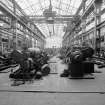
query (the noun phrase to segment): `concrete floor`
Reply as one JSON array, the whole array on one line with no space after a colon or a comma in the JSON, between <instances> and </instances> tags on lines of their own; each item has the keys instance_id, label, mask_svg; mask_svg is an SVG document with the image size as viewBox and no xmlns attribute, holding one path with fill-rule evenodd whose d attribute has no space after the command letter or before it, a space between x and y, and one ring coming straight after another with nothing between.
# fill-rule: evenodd
<instances>
[{"instance_id":1,"label":"concrete floor","mask_svg":"<svg viewBox=\"0 0 105 105\"><path fill-rule=\"evenodd\" d=\"M18 86L12 86L10 85L14 82L9 79L9 73L0 73L0 105L65 105L63 104L68 105L105 105L105 72L104 68L99 70L103 72L101 73L95 73L95 79L89 79L75 80L66 78L62 78L59 76L60 74L66 67L58 58L54 57L55 58L52 58L50 62L52 62L55 64L50 64L50 66L52 70L51 72L56 74L50 74L50 75L45 77L41 80L36 80L32 82L27 82L26 84ZM95 68L97 69L96 66Z\"/></svg>"}]
</instances>

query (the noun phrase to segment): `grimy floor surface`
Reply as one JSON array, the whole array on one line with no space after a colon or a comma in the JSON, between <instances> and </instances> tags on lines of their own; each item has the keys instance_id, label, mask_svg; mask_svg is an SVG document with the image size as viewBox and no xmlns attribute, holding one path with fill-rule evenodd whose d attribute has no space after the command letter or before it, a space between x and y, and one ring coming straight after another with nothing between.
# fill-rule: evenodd
<instances>
[{"instance_id":1,"label":"grimy floor surface","mask_svg":"<svg viewBox=\"0 0 105 105\"><path fill-rule=\"evenodd\" d=\"M9 76L10 72L4 73L0 73L0 105L105 105L105 68L101 69L98 69L103 72L101 73L94 73L95 77L95 79L82 79L76 80L74 79L62 78L59 76L60 74L66 67L58 58L55 57L51 59L52 64L51 62L50 66L51 68L51 74L50 75L45 77L41 80L36 80L32 82L26 82L26 84L17 86L12 86L10 85L14 82L13 81L9 79ZM9 68L8 70L5 71L9 71ZM96 67L95 67L96 69L98 68Z\"/></svg>"}]
</instances>

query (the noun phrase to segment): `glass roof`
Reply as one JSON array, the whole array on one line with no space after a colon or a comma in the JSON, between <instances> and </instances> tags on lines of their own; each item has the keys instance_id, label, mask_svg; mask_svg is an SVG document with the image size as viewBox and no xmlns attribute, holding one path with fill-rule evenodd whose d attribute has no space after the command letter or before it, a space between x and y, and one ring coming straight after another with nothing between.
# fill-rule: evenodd
<instances>
[{"instance_id":1,"label":"glass roof","mask_svg":"<svg viewBox=\"0 0 105 105\"><path fill-rule=\"evenodd\" d=\"M47 9L48 9L48 8L50 4L50 0L16 0L23 10L29 15L42 15L44 10ZM52 6L53 10L57 12L57 14L62 14L60 15L66 14L64 15L68 14L66 15L71 15L75 13L79 6L82 0L51 0L52 4Z\"/></svg>"},{"instance_id":2,"label":"glass roof","mask_svg":"<svg viewBox=\"0 0 105 105\"><path fill-rule=\"evenodd\" d=\"M38 15L43 15L43 11L46 9L48 9L50 4L50 0L16 0L17 2L20 6L25 12L26 14L31 16L33 15L37 16L36 15L40 16ZM53 11L56 11L56 14L59 15L74 15L76 12L82 0L51 0L52 8ZM52 24L48 24L46 23L40 24L36 23L36 24L38 27L46 37L50 37L52 35L56 35L62 37L64 33L63 30L64 26L66 26L66 24L62 23L64 24L55 24L57 23L50 25Z\"/></svg>"}]
</instances>

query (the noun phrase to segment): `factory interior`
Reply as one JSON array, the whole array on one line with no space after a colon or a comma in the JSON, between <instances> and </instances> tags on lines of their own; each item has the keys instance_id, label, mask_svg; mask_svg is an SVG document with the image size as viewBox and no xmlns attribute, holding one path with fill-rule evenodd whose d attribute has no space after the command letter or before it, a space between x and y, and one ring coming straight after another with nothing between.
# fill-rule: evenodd
<instances>
[{"instance_id":1,"label":"factory interior","mask_svg":"<svg viewBox=\"0 0 105 105\"><path fill-rule=\"evenodd\" d=\"M105 105L105 0L0 0L0 105Z\"/></svg>"}]
</instances>

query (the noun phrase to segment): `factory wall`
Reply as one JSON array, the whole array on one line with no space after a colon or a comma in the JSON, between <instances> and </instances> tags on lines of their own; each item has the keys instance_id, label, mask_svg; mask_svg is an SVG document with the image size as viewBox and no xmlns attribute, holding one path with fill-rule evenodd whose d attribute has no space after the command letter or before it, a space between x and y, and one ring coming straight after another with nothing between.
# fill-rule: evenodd
<instances>
[{"instance_id":1,"label":"factory wall","mask_svg":"<svg viewBox=\"0 0 105 105\"><path fill-rule=\"evenodd\" d=\"M16 2L13 2L8 0L4 0L0 2L0 51L3 52L7 50L9 50L13 49L14 42L16 45L17 49L22 49L23 45L27 46L28 47L38 47L42 49L44 48L45 42L45 37L37 27L36 25L31 22L28 22L27 18L26 20L26 15L18 5Z\"/></svg>"},{"instance_id":2,"label":"factory wall","mask_svg":"<svg viewBox=\"0 0 105 105\"><path fill-rule=\"evenodd\" d=\"M100 48L100 50L104 49L105 51L105 1L103 0L99 0L103 2L98 3L97 4L98 0L91 0L91 2L88 2L90 0L86 0L87 2L85 2L86 6L85 5L85 9L83 12L83 7L78 13L78 15L81 15L81 20L79 24L80 25L75 26L72 30L70 28L69 31L66 31L64 36L63 39L62 45L65 46L69 46L76 45L74 44L80 45L84 42L86 42L90 44L94 49Z\"/></svg>"}]
</instances>

